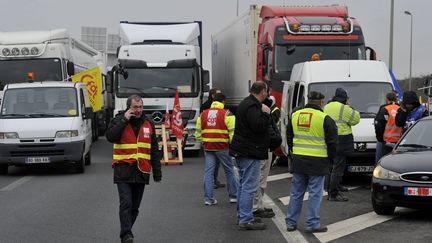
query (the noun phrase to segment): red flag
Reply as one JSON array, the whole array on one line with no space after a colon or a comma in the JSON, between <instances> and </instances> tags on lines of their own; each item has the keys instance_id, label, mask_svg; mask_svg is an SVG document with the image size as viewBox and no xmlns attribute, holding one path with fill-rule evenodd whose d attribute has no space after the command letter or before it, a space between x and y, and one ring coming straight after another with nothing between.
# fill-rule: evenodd
<instances>
[{"instance_id":1,"label":"red flag","mask_svg":"<svg viewBox=\"0 0 432 243\"><path fill-rule=\"evenodd\" d=\"M172 123L171 121L172 127L172 131L175 136L179 139L181 139L183 136L183 123L182 118L180 105L179 98L179 93L177 89L176 92L173 108L172 115Z\"/></svg>"},{"instance_id":2,"label":"red flag","mask_svg":"<svg viewBox=\"0 0 432 243\"><path fill-rule=\"evenodd\" d=\"M165 122L164 124L166 128L170 128L171 126L170 117L169 119L169 114L168 103L166 103L166 111L165 118Z\"/></svg>"}]
</instances>

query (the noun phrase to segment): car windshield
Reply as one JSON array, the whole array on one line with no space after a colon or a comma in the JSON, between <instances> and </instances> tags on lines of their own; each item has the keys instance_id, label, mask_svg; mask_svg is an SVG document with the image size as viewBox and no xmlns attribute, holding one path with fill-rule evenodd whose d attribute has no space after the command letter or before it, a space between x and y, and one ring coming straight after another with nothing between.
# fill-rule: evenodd
<instances>
[{"instance_id":1,"label":"car windshield","mask_svg":"<svg viewBox=\"0 0 432 243\"><path fill-rule=\"evenodd\" d=\"M10 83L17 83L26 82L28 79L28 73L31 72L33 73L35 81L44 81L48 80L53 81L62 81L61 63L60 59L54 58L49 59L31 59L9 60L4 60L0 61L0 89L3 89L3 86Z\"/></svg>"},{"instance_id":2,"label":"car windshield","mask_svg":"<svg viewBox=\"0 0 432 243\"><path fill-rule=\"evenodd\" d=\"M75 88L58 88L54 87L52 88L19 88L6 90L3 97L0 118L5 119L13 118L44 117L60 117L77 116L77 97Z\"/></svg>"},{"instance_id":3,"label":"car windshield","mask_svg":"<svg viewBox=\"0 0 432 243\"><path fill-rule=\"evenodd\" d=\"M145 97L172 97L178 89L181 95L190 97L197 96L199 91L198 86L199 88L196 69L192 68L130 68L126 69L127 73L127 79L125 79L123 75L118 75L117 90L117 97L127 97L133 94L139 94Z\"/></svg>"},{"instance_id":4,"label":"car windshield","mask_svg":"<svg viewBox=\"0 0 432 243\"><path fill-rule=\"evenodd\" d=\"M432 120L426 119L427 120L422 120L416 123L405 135L399 143L395 150L418 149L432 149Z\"/></svg>"},{"instance_id":5,"label":"car windshield","mask_svg":"<svg viewBox=\"0 0 432 243\"><path fill-rule=\"evenodd\" d=\"M320 83L311 83L309 86L309 91L319 91L325 95L325 104L327 104L333 97L337 88L342 88L346 90L348 94L349 98L349 102L353 108L360 112L362 117L366 118L367 117L374 118L379 109L380 106L385 103L385 97L388 92L392 91L392 86L390 83L378 82L325 82Z\"/></svg>"}]
</instances>

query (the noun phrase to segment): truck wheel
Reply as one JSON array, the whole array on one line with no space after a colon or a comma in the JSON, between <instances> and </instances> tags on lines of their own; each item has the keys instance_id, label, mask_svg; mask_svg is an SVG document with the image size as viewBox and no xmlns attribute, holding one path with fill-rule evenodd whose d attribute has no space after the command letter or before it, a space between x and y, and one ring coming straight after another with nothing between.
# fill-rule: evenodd
<instances>
[{"instance_id":1,"label":"truck wheel","mask_svg":"<svg viewBox=\"0 0 432 243\"><path fill-rule=\"evenodd\" d=\"M90 151L86 154L85 159L85 165L91 165L91 151Z\"/></svg>"},{"instance_id":2,"label":"truck wheel","mask_svg":"<svg viewBox=\"0 0 432 243\"><path fill-rule=\"evenodd\" d=\"M7 164L5 165L0 165L0 174L3 175L7 175L8 173L8 165Z\"/></svg>"},{"instance_id":3,"label":"truck wheel","mask_svg":"<svg viewBox=\"0 0 432 243\"><path fill-rule=\"evenodd\" d=\"M372 199L372 205L374 210L376 214L381 215L393 215L393 214L395 210L395 206L388 206L378 205L374 199Z\"/></svg>"},{"instance_id":4,"label":"truck wheel","mask_svg":"<svg viewBox=\"0 0 432 243\"><path fill-rule=\"evenodd\" d=\"M74 165L76 173L80 173L78 174L84 173L85 169L85 156L83 155L81 159L79 161L75 162L75 165Z\"/></svg>"}]
</instances>

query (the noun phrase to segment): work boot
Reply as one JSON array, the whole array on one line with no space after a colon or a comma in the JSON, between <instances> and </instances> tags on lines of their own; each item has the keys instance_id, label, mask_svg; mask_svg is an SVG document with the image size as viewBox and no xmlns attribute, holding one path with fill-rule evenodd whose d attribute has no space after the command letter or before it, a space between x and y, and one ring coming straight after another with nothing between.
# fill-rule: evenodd
<instances>
[{"instance_id":1,"label":"work boot","mask_svg":"<svg viewBox=\"0 0 432 243\"><path fill-rule=\"evenodd\" d=\"M328 228L326 227L319 227L321 228L311 229L306 229L305 232L308 233L320 233L327 232L328 230Z\"/></svg>"},{"instance_id":2,"label":"work boot","mask_svg":"<svg viewBox=\"0 0 432 243\"><path fill-rule=\"evenodd\" d=\"M242 230L262 230L266 229L266 225L264 223L257 221L259 220L254 219L254 220L248 223L239 224L239 229Z\"/></svg>"},{"instance_id":3,"label":"work boot","mask_svg":"<svg viewBox=\"0 0 432 243\"><path fill-rule=\"evenodd\" d=\"M123 236L121 240L122 243L133 243L134 238L131 234L127 234Z\"/></svg>"},{"instance_id":4,"label":"work boot","mask_svg":"<svg viewBox=\"0 0 432 243\"><path fill-rule=\"evenodd\" d=\"M253 212L253 216L255 217L266 218L271 218L275 216L275 212L274 214L273 210L269 209L264 209L260 208Z\"/></svg>"},{"instance_id":5,"label":"work boot","mask_svg":"<svg viewBox=\"0 0 432 243\"><path fill-rule=\"evenodd\" d=\"M335 195L329 195L328 199L329 201L344 202L348 201L348 198L347 198L340 193L339 193Z\"/></svg>"}]
</instances>

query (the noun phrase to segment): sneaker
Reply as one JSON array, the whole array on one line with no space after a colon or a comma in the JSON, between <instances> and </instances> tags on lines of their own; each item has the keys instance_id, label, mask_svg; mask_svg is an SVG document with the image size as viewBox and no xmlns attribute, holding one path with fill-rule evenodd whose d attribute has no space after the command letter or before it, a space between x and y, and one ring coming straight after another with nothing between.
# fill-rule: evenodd
<instances>
[{"instance_id":1,"label":"sneaker","mask_svg":"<svg viewBox=\"0 0 432 243\"><path fill-rule=\"evenodd\" d=\"M223 188L225 187L225 184L222 183L218 181L217 180L214 184L214 189Z\"/></svg>"},{"instance_id":2,"label":"sneaker","mask_svg":"<svg viewBox=\"0 0 432 243\"><path fill-rule=\"evenodd\" d=\"M290 232L297 230L297 226L287 226L287 231Z\"/></svg>"},{"instance_id":3,"label":"sneaker","mask_svg":"<svg viewBox=\"0 0 432 243\"><path fill-rule=\"evenodd\" d=\"M306 229L305 232L308 233L320 233L327 232L328 230L328 228L326 227L319 227L321 228L311 229Z\"/></svg>"},{"instance_id":4,"label":"sneaker","mask_svg":"<svg viewBox=\"0 0 432 243\"><path fill-rule=\"evenodd\" d=\"M264 209L257 209L257 210L253 212L253 216L255 217L266 218L271 218L275 216L275 213L271 210L272 211L268 211Z\"/></svg>"},{"instance_id":5,"label":"sneaker","mask_svg":"<svg viewBox=\"0 0 432 243\"><path fill-rule=\"evenodd\" d=\"M209 201L205 201L205 205L208 206L216 205L217 204L217 200L215 199L213 199Z\"/></svg>"},{"instance_id":6,"label":"sneaker","mask_svg":"<svg viewBox=\"0 0 432 243\"><path fill-rule=\"evenodd\" d=\"M339 193L335 195L330 195L328 198L329 201L344 202L348 201L348 198L347 198L340 193Z\"/></svg>"},{"instance_id":7,"label":"sneaker","mask_svg":"<svg viewBox=\"0 0 432 243\"><path fill-rule=\"evenodd\" d=\"M121 242L124 243L133 243L134 237L132 235L128 234L127 234L123 236Z\"/></svg>"},{"instance_id":8,"label":"sneaker","mask_svg":"<svg viewBox=\"0 0 432 243\"><path fill-rule=\"evenodd\" d=\"M248 223L239 224L239 229L242 230L262 230L266 229L266 225L264 223L260 222L259 221L254 219L254 220Z\"/></svg>"},{"instance_id":9,"label":"sneaker","mask_svg":"<svg viewBox=\"0 0 432 243\"><path fill-rule=\"evenodd\" d=\"M237 199L235 198L230 198L229 201L231 203L237 203Z\"/></svg>"}]
</instances>

